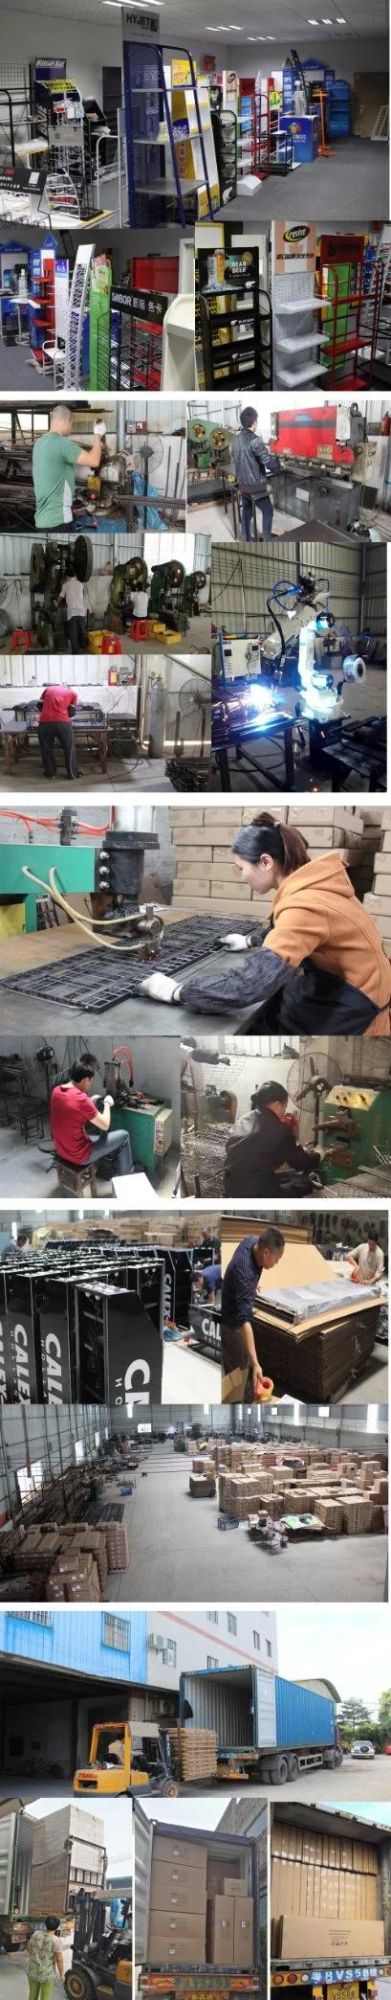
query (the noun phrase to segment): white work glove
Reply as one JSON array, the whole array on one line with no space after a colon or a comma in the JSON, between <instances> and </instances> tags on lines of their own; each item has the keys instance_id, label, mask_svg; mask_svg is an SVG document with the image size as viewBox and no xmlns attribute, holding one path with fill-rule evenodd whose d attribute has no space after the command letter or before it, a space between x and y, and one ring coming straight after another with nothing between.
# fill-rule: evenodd
<instances>
[{"instance_id":1,"label":"white work glove","mask_svg":"<svg viewBox=\"0 0 391 2000\"><path fill-rule=\"evenodd\" d=\"M97 421L94 425L94 435L98 436L102 441L106 436L106 425L104 421Z\"/></svg>"},{"instance_id":2,"label":"white work glove","mask_svg":"<svg viewBox=\"0 0 391 2000\"><path fill-rule=\"evenodd\" d=\"M175 1004L179 1002L181 997L181 989L176 982L163 973L157 971L143 982L139 990L153 999L168 1004Z\"/></svg>"},{"instance_id":3,"label":"white work glove","mask_svg":"<svg viewBox=\"0 0 391 2000\"><path fill-rule=\"evenodd\" d=\"M230 933L220 939L220 945L225 947L233 951L243 951L249 948L251 943L251 939L250 935L242 935L234 933Z\"/></svg>"},{"instance_id":4,"label":"white work glove","mask_svg":"<svg viewBox=\"0 0 391 2000\"><path fill-rule=\"evenodd\" d=\"M108 1094L106 1094L104 1101L106 1105L112 1108L114 1104L114 1100L112 1096Z\"/></svg>"}]
</instances>

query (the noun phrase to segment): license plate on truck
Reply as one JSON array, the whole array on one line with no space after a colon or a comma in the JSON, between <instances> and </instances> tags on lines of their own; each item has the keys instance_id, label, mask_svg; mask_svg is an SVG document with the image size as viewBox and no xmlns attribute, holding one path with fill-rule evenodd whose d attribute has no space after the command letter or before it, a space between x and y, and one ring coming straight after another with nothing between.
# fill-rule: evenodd
<instances>
[{"instance_id":1,"label":"license plate on truck","mask_svg":"<svg viewBox=\"0 0 391 2000\"><path fill-rule=\"evenodd\" d=\"M333 1984L327 1987L328 2000L341 2000L341 1993L343 1993L343 2000L359 2000L359 1981L352 1981L352 1982Z\"/></svg>"}]
</instances>

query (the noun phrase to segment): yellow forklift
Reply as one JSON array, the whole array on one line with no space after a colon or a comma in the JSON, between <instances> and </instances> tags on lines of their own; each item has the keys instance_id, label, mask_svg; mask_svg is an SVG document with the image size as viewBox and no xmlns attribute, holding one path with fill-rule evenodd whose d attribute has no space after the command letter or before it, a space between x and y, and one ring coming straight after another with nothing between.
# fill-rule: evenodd
<instances>
[{"instance_id":1,"label":"yellow forklift","mask_svg":"<svg viewBox=\"0 0 391 2000\"><path fill-rule=\"evenodd\" d=\"M88 1763L76 1771L73 1783L74 1793L92 1796L113 1796L128 1795L140 1788L168 1796L178 1796L178 1786L171 1774L169 1740L167 1734L154 1722L117 1722L97 1724L93 1727Z\"/></svg>"},{"instance_id":2,"label":"yellow forklift","mask_svg":"<svg viewBox=\"0 0 391 2000\"><path fill-rule=\"evenodd\" d=\"M75 1924L72 1966L65 1976L65 1990L70 2000L131 2000L132 1976L132 1885L125 1885L120 1894L111 1896L107 1891L81 1890L75 1900Z\"/></svg>"}]
</instances>

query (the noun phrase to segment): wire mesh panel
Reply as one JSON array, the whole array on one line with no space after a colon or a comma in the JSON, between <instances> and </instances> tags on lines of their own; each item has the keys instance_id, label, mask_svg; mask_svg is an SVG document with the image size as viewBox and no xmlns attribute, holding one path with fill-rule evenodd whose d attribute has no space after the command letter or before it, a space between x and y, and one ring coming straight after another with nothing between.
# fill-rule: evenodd
<instances>
[{"instance_id":1,"label":"wire mesh panel","mask_svg":"<svg viewBox=\"0 0 391 2000\"><path fill-rule=\"evenodd\" d=\"M114 287L112 296L111 389L158 390L161 382L163 325L169 302L168 295L138 291L128 295Z\"/></svg>"}]
</instances>

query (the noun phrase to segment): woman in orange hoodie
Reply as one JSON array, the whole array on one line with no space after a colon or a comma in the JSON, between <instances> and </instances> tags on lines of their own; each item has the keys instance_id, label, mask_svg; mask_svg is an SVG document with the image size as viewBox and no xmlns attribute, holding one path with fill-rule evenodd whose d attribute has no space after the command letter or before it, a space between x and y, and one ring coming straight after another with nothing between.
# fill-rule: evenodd
<instances>
[{"instance_id":1,"label":"woman in orange hoodie","mask_svg":"<svg viewBox=\"0 0 391 2000\"><path fill-rule=\"evenodd\" d=\"M157 972L144 982L143 991L154 998L190 1006L193 1011L224 1013L246 1008L245 1029L290 1032L386 1036L390 1035L391 966L372 918L357 898L338 848L311 860L301 832L274 820L266 810L235 836L232 852L242 879L261 897L275 891L270 926L260 934L222 936L221 943L234 951L250 950L250 959L231 972L222 970L219 978L194 974L180 986Z\"/></svg>"}]
</instances>

